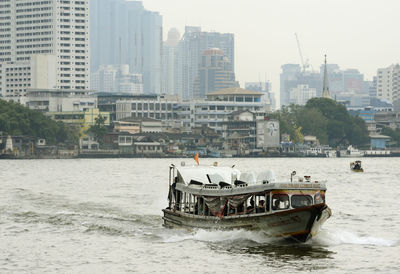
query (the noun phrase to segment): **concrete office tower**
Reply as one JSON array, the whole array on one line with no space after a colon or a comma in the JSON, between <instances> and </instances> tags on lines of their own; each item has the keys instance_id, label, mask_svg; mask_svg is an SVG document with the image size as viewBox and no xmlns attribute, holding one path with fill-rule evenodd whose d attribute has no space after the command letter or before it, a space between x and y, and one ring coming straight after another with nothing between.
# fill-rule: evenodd
<instances>
[{"instance_id":1,"label":"concrete office tower","mask_svg":"<svg viewBox=\"0 0 400 274\"><path fill-rule=\"evenodd\" d=\"M162 94L175 94L175 78L176 56L177 46L179 42L180 38L180 34L176 28L172 28L168 33L167 40L163 44L163 69Z\"/></svg>"},{"instance_id":2,"label":"concrete office tower","mask_svg":"<svg viewBox=\"0 0 400 274\"><path fill-rule=\"evenodd\" d=\"M398 79L400 79L400 64L395 64L385 68L381 68L377 70L377 91L376 96L378 99L382 99L388 101L393 104L396 101L400 99L400 83Z\"/></svg>"},{"instance_id":3,"label":"concrete office tower","mask_svg":"<svg viewBox=\"0 0 400 274\"><path fill-rule=\"evenodd\" d=\"M290 104L301 105L305 105L309 99L316 97L316 90L315 88L311 88L307 85L298 85L297 87L293 88L291 88L290 93L290 98L289 102Z\"/></svg>"},{"instance_id":4,"label":"concrete office tower","mask_svg":"<svg viewBox=\"0 0 400 274\"><path fill-rule=\"evenodd\" d=\"M373 79L369 86L369 95L371 99L377 97L377 76L373 76Z\"/></svg>"},{"instance_id":5,"label":"concrete office tower","mask_svg":"<svg viewBox=\"0 0 400 274\"><path fill-rule=\"evenodd\" d=\"M184 35L183 36L179 43L177 53L175 85L175 90L180 97L184 99L192 99L194 96L194 83L198 75L198 71L202 56L202 54L205 50L213 48L218 48L222 50L229 61L231 63L232 71L234 71L234 35L230 33L202 32L200 27L186 26Z\"/></svg>"},{"instance_id":6,"label":"concrete office tower","mask_svg":"<svg viewBox=\"0 0 400 274\"><path fill-rule=\"evenodd\" d=\"M317 91L317 96L321 96L322 92L322 76L319 72L307 71L301 71L300 65L296 64L286 64L282 66L282 72L280 75L280 84L281 82L280 91L280 105L282 106L284 105L289 106L290 91L292 88L296 88L299 85L307 85L311 88L315 88Z\"/></svg>"},{"instance_id":7,"label":"concrete office tower","mask_svg":"<svg viewBox=\"0 0 400 274\"><path fill-rule=\"evenodd\" d=\"M223 51L217 48L206 50L203 52L201 62L199 67L198 76L194 84L194 89L193 98L205 98L208 93L219 90L234 87L239 87L239 83L235 81L235 75L232 69L232 67L227 57L225 56Z\"/></svg>"},{"instance_id":8,"label":"concrete office tower","mask_svg":"<svg viewBox=\"0 0 400 274\"><path fill-rule=\"evenodd\" d=\"M91 88L96 91L101 92L107 92L114 93L118 92L123 93L138 94L143 93L143 79L141 74L135 74L129 73L129 65L102 65L98 71L92 74L91 81Z\"/></svg>"},{"instance_id":9,"label":"concrete office tower","mask_svg":"<svg viewBox=\"0 0 400 274\"><path fill-rule=\"evenodd\" d=\"M89 0L73 1L63 1L51 0L43 1L21 0L2 0L0 4L0 48L0 59L2 78L2 93L4 97L24 96L27 88L36 88L40 82L40 88L75 89L89 89L89 30L88 26L89 8ZM15 80L19 73L27 73L23 80ZM29 76L36 75L36 81L28 80ZM7 81L8 77L12 77L13 81ZM36 55L42 56L34 60ZM43 85L47 81L49 86Z\"/></svg>"},{"instance_id":10,"label":"concrete office tower","mask_svg":"<svg viewBox=\"0 0 400 274\"><path fill-rule=\"evenodd\" d=\"M112 65L125 64L129 65L130 73L143 75L144 87L144 91L148 93L160 93L161 89L162 55L162 16L157 12L153 12L145 10L141 2L136 1L114 0L90 0L91 10L90 17L91 35L91 49L92 71L97 71L101 65Z\"/></svg>"},{"instance_id":11,"label":"concrete office tower","mask_svg":"<svg viewBox=\"0 0 400 274\"><path fill-rule=\"evenodd\" d=\"M289 103L290 99L290 88L297 86L292 82L296 82L299 74L301 73L301 68L299 64L285 64L281 66L282 71L280 75L280 106L287 106L291 103Z\"/></svg>"}]
</instances>

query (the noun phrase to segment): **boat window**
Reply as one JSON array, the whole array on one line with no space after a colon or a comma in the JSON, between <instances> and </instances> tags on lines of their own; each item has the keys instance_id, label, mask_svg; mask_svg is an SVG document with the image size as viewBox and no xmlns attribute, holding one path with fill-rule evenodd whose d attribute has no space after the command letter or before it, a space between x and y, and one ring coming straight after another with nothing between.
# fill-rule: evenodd
<instances>
[{"instance_id":1,"label":"boat window","mask_svg":"<svg viewBox=\"0 0 400 274\"><path fill-rule=\"evenodd\" d=\"M289 196L286 194L274 194L272 198L272 209L275 210L279 210L288 209L289 207Z\"/></svg>"},{"instance_id":2,"label":"boat window","mask_svg":"<svg viewBox=\"0 0 400 274\"><path fill-rule=\"evenodd\" d=\"M307 195L292 195L291 200L291 204L293 208L298 208L305 207L309 206L313 204L313 200L311 196Z\"/></svg>"},{"instance_id":3,"label":"boat window","mask_svg":"<svg viewBox=\"0 0 400 274\"><path fill-rule=\"evenodd\" d=\"M314 198L315 204L324 203L325 201L325 194L321 192L317 192L314 196Z\"/></svg>"}]
</instances>

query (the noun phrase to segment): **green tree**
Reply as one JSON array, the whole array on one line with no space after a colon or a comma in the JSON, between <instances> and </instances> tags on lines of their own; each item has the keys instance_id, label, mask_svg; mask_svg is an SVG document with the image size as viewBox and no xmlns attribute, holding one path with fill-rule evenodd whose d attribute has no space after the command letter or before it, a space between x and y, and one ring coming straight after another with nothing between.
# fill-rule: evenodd
<instances>
[{"instance_id":1,"label":"green tree","mask_svg":"<svg viewBox=\"0 0 400 274\"><path fill-rule=\"evenodd\" d=\"M50 119L40 112L35 110L30 110L29 108L25 107L18 103L14 102L8 102L0 99L0 131L2 131L4 135L21 135L30 136L36 138L45 138L48 144L58 144L68 140L68 135L66 136L62 133L66 131L66 126L61 122L57 122Z\"/></svg>"},{"instance_id":2,"label":"green tree","mask_svg":"<svg viewBox=\"0 0 400 274\"><path fill-rule=\"evenodd\" d=\"M328 138L327 131L328 119L324 117L319 109L313 108L305 108L298 114L298 122L302 127L302 131L304 135L312 135L317 137L321 144L328 144Z\"/></svg>"},{"instance_id":3,"label":"green tree","mask_svg":"<svg viewBox=\"0 0 400 274\"><path fill-rule=\"evenodd\" d=\"M95 118L95 124L89 128L89 133L93 134L94 137L97 142L102 146L104 142L104 136L105 136L107 132L107 128L105 125L106 117L101 115L99 115L99 116Z\"/></svg>"},{"instance_id":4,"label":"green tree","mask_svg":"<svg viewBox=\"0 0 400 274\"><path fill-rule=\"evenodd\" d=\"M399 147L400 145L400 129L396 129L394 130L389 127L384 127L382 130L382 134L388 136L390 136L392 139L392 146Z\"/></svg>"},{"instance_id":5,"label":"green tree","mask_svg":"<svg viewBox=\"0 0 400 274\"><path fill-rule=\"evenodd\" d=\"M305 106L292 105L285 107L271 115L271 118L278 119L280 123L280 134L290 134L292 140L301 140L299 136L308 135L313 135L317 137L321 144L328 144L334 147L347 144L360 145L366 144L369 140L367 128L365 123L360 117L352 117L344 106L330 99L322 98L311 98Z\"/></svg>"},{"instance_id":6,"label":"green tree","mask_svg":"<svg viewBox=\"0 0 400 274\"><path fill-rule=\"evenodd\" d=\"M292 139L294 143L303 143L304 139L304 137L302 133L301 134L302 128L301 126L297 128L295 128L294 133L294 135Z\"/></svg>"}]
</instances>

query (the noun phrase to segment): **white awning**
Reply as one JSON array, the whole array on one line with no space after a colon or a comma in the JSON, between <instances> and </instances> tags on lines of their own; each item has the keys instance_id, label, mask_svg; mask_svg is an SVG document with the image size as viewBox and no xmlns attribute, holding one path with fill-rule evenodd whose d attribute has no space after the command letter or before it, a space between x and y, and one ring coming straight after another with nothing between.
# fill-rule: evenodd
<instances>
[{"instance_id":1,"label":"white awning","mask_svg":"<svg viewBox=\"0 0 400 274\"><path fill-rule=\"evenodd\" d=\"M234 181L240 177L240 171L236 169L229 167L200 166L185 166L177 168L178 172L181 176L187 186L191 180L199 181L204 184L211 184L207 176L208 175L210 179L212 184L217 184L222 181L226 183L233 184Z\"/></svg>"}]
</instances>

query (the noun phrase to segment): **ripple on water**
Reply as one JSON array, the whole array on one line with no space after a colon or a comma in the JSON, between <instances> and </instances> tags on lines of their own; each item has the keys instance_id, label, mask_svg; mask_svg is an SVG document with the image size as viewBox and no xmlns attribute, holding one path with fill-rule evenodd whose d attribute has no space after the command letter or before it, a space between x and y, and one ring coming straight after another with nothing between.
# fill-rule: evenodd
<instances>
[{"instance_id":1,"label":"ripple on water","mask_svg":"<svg viewBox=\"0 0 400 274\"><path fill-rule=\"evenodd\" d=\"M398 179L400 159L363 159L366 170L365 174L353 174L348 171L349 159L279 159L259 158L255 159L219 159L220 165L235 165L242 170L262 170L266 167L274 169L279 178L288 179L292 169L301 174L311 174L315 178L328 178L327 200L334 213L318 236L305 244L289 244L254 231L239 230L231 231L218 231L166 229L162 227L161 209L165 207L168 190L168 167L170 163L179 164L183 159L112 159L45 161L2 161L2 184L0 190L0 272L136 272L176 272L189 266L196 272L243 273L250 270L256 272L340 272L344 273L381 271L391 273L400 273L398 262L400 232L400 204ZM213 163L214 159L203 159L202 163ZM281 167L290 165L290 171Z\"/></svg>"}]
</instances>

